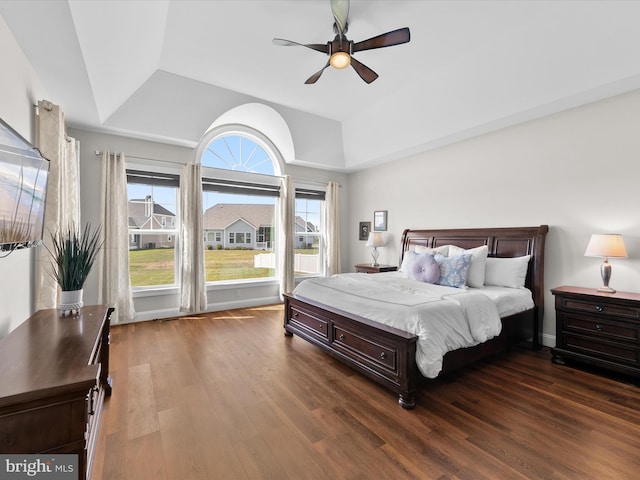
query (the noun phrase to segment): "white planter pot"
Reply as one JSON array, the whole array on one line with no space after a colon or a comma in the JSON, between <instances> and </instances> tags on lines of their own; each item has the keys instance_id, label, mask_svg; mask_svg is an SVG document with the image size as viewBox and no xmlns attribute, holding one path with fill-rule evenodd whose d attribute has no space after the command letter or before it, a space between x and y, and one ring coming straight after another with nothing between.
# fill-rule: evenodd
<instances>
[{"instance_id":1,"label":"white planter pot","mask_svg":"<svg viewBox=\"0 0 640 480\"><path fill-rule=\"evenodd\" d=\"M63 315L78 313L80 309L83 305L83 289L78 290L70 291L61 291L60 300L58 307L58 310L62 316Z\"/></svg>"}]
</instances>

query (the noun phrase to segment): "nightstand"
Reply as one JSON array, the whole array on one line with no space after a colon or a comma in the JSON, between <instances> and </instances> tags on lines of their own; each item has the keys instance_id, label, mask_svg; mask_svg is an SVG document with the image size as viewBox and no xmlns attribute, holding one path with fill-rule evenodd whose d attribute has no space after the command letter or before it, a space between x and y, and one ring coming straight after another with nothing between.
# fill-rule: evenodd
<instances>
[{"instance_id":1,"label":"nightstand","mask_svg":"<svg viewBox=\"0 0 640 480\"><path fill-rule=\"evenodd\" d=\"M640 294L626 292L602 293L594 289L564 286L550 290L555 296L556 322L556 347L552 350L553 362L563 364L565 359L575 360L640 378Z\"/></svg>"},{"instance_id":2,"label":"nightstand","mask_svg":"<svg viewBox=\"0 0 640 480\"><path fill-rule=\"evenodd\" d=\"M375 266L369 263L370 264L356 264L355 267L357 273L377 273L395 271L397 270L397 266L387 265L379 265Z\"/></svg>"}]
</instances>

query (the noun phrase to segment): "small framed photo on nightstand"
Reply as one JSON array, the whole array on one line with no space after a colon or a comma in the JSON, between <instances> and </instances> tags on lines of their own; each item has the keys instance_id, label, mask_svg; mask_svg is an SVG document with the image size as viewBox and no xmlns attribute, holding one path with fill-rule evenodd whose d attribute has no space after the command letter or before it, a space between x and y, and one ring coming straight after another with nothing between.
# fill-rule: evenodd
<instances>
[{"instance_id":1,"label":"small framed photo on nightstand","mask_svg":"<svg viewBox=\"0 0 640 480\"><path fill-rule=\"evenodd\" d=\"M374 231L387 231L387 211L385 210L383 211L374 211Z\"/></svg>"}]
</instances>

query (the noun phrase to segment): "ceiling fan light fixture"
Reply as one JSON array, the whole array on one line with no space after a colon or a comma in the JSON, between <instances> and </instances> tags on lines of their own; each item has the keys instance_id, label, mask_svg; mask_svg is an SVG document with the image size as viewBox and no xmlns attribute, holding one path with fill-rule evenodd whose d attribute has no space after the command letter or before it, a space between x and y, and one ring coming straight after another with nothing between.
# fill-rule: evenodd
<instances>
[{"instance_id":1,"label":"ceiling fan light fixture","mask_svg":"<svg viewBox=\"0 0 640 480\"><path fill-rule=\"evenodd\" d=\"M330 59L330 63L334 68L338 69L342 69L347 67L351 64L351 59L350 55L346 52L342 51L338 51L331 54Z\"/></svg>"}]
</instances>

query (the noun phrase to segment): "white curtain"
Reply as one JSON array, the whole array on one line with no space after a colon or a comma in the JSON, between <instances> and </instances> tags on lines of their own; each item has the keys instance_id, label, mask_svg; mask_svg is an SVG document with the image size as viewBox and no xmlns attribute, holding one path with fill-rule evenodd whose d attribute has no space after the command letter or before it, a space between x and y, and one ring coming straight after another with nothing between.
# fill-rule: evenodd
<instances>
[{"instance_id":1,"label":"white curtain","mask_svg":"<svg viewBox=\"0 0 640 480\"><path fill-rule=\"evenodd\" d=\"M323 237L325 240L324 244L325 248L325 275L330 276L341 272L340 237L339 206L339 192L340 186L335 182L329 182L326 189L325 198L324 218L322 223L324 228Z\"/></svg>"},{"instance_id":2,"label":"white curtain","mask_svg":"<svg viewBox=\"0 0 640 480\"><path fill-rule=\"evenodd\" d=\"M50 160L44 226L44 244L51 246L51 235L56 233L59 229L80 228L79 146L76 140L67 136L65 130L64 115L59 106L42 100L38 103L38 112L36 118L36 144L44 157ZM36 309L56 308L58 285L52 276L51 257L46 248L39 248L36 284Z\"/></svg>"},{"instance_id":3,"label":"white curtain","mask_svg":"<svg viewBox=\"0 0 640 480\"><path fill-rule=\"evenodd\" d=\"M100 303L113 307L115 311L111 318L113 323L120 323L132 321L135 315L129 273L128 222L128 201L125 158L123 154L111 154L105 151L102 160L101 203L101 221L104 238L104 242L99 261L99 280L98 293Z\"/></svg>"},{"instance_id":4,"label":"white curtain","mask_svg":"<svg viewBox=\"0 0 640 480\"><path fill-rule=\"evenodd\" d=\"M295 286L294 267L294 232L295 198L295 192L292 178L287 174L281 182L279 209L279 227L278 254L280 278L280 293L291 292Z\"/></svg>"},{"instance_id":5,"label":"white curtain","mask_svg":"<svg viewBox=\"0 0 640 480\"><path fill-rule=\"evenodd\" d=\"M180 312L196 313L205 311L207 306L203 229L202 183L201 170L201 164L186 164L181 175L180 190L180 240L181 268L179 277L180 295Z\"/></svg>"}]
</instances>

